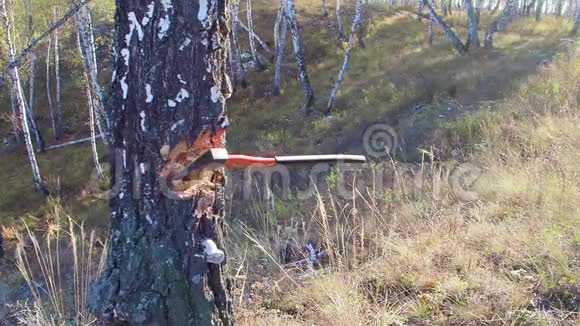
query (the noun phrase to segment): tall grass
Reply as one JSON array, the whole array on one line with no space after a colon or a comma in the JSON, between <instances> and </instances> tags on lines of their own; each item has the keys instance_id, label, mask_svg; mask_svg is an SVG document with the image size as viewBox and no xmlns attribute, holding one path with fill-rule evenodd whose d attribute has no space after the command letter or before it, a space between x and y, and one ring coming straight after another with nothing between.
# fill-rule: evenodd
<instances>
[{"instance_id":1,"label":"tall grass","mask_svg":"<svg viewBox=\"0 0 580 326\"><path fill-rule=\"evenodd\" d=\"M473 113L441 125L448 144L465 150L463 163L478 167L481 175L469 190L475 195L467 198L455 189L454 177L458 162L437 161L431 152L425 152L424 161L413 169L395 162L382 162L382 169L392 175L390 186L384 193L376 194L374 184L367 182L367 187L352 188L353 196L347 200L339 198L331 191L319 193L315 198L300 203L292 216L305 220L296 232L300 239L315 238L327 250L329 262L306 278L294 277L292 282L276 282L277 287L268 291L269 301L251 297L239 307L243 324L395 325L400 324L543 324L576 325L580 320L580 309L578 305L580 265L578 261L580 201L580 158L577 150L580 145L580 62L573 47L551 65L532 77L492 110L485 114ZM283 246L285 241L277 245L278 238L253 234L250 243L262 251ZM278 261L271 277L277 280L275 270L284 269L282 274L289 274L288 268ZM269 257L276 257L273 249ZM250 257L245 264L253 264Z\"/></svg>"},{"instance_id":2,"label":"tall grass","mask_svg":"<svg viewBox=\"0 0 580 326\"><path fill-rule=\"evenodd\" d=\"M93 283L104 269L107 250L107 241L101 242L94 231L87 232L82 224L78 224L69 216L64 213L60 205L56 203L51 215L53 220L48 223L48 227L44 235L38 235L25 224L25 233L17 233L16 265L29 288L35 301L30 305L21 305L17 318L20 323L28 325L67 325L71 323L78 325L90 325L95 323L95 319L90 313L86 305L86 296Z\"/></svg>"}]
</instances>

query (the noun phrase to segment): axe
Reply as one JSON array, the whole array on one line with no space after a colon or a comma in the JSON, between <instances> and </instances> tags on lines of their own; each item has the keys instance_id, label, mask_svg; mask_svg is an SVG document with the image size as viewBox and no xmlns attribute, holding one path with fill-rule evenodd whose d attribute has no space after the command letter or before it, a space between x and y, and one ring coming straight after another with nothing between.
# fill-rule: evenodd
<instances>
[{"instance_id":1,"label":"axe","mask_svg":"<svg viewBox=\"0 0 580 326\"><path fill-rule=\"evenodd\" d=\"M182 170L172 177L172 180L176 180L183 179L195 170L202 169L206 166L215 164L222 165L227 168L267 167L271 167L279 164L286 165L324 163L366 163L366 158L361 155L335 154L333 155L307 155L285 156L274 156L264 157L235 154L229 154L225 148L214 148L209 150L201 156L189 164Z\"/></svg>"}]
</instances>

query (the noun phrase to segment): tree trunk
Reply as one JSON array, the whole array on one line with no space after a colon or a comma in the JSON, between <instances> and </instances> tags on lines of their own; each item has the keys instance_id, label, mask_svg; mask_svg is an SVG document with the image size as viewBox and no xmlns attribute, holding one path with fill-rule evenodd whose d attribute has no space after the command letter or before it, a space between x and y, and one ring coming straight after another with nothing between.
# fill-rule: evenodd
<instances>
[{"instance_id":1,"label":"tree trunk","mask_svg":"<svg viewBox=\"0 0 580 326\"><path fill-rule=\"evenodd\" d=\"M101 86L97 74L97 68L96 54L93 35L91 18L89 8L85 7L76 14L77 28L77 34L79 35L80 49L87 75L90 79L89 86L96 97L93 96L92 103L100 136L104 144L108 146L110 143L109 135L110 123L107 112L104 105L105 101Z\"/></svg>"},{"instance_id":2,"label":"tree trunk","mask_svg":"<svg viewBox=\"0 0 580 326\"><path fill-rule=\"evenodd\" d=\"M422 19L422 13L424 8L424 4L423 0L418 0L417 9L417 20L421 21Z\"/></svg>"},{"instance_id":3,"label":"tree trunk","mask_svg":"<svg viewBox=\"0 0 580 326\"><path fill-rule=\"evenodd\" d=\"M580 27L580 4L578 4L576 8L575 14L575 18L573 28L571 32L572 35L577 35L578 31L578 30Z\"/></svg>"},{"instance_id":4,"label":"tree trunk","mask_svg":"<svg viewBox=\"0 0 580 326\"><path fill-rule=\"evenodd\" d=\"M424 5L427 7L431 16L440 27L443 31L456 50L459 54L463 55L467 53L467 49L465 45L461 41L454 32L443 20L436 12L432 5L430 4L428 0L422 0Z\"/></svg>"},{"instance_id":5,"label":"tree trunk","mask_svg":"<svg viewBox=\"0 0 580 326\"><path fill-rule=\"evenodd\" d=\"M498 10L500 6L502 1L501 0L497 0L496 4L493 9L492 9L490 13L493 14Z\"/></svg>"},{"instance_id":6,"label":"tree trunk","mask_svg":"<svg viewBox=\"0 0 580 326\"><path fill-rule=\"evenodd\" d=\"M464 0L464 4L465 8L468 18L468 29L469 33L468 42L468 48L472 50L480 48L480 44L478 34L478 21L475 8L474 9L472 0Z\"/></svg>"},{"instance_id":7,"label":"tree trunk","mask_svg":"<svg viewBox=\"0 0 580 326\"><path fill-rule=\"evenodd\" d=\"M50 57L52 49L52 36L48 36L48 40L46 58L46 87L47 99L51 121L51 124L53 132L56 136L56 128L54 111L52 99L52 90L50 82L51 76L50 62Z\"/></svg>"},{"instance_id":8,"label":"tree trunk","mask_svg":"<svg viewBox=\"0 0 580 326\"><path fill-rule=\"evenodd\" d=\"M234 72L233 77L235 83L240 82L244 88L245 86L245 73L243 65L242 66L241 55L239 45L239 41L237 28L239 19L239 10L240 0L232 0L231 7L231 38L233 59L232 63Z\"/></svg>"},{"instance_id":9,"label":"tree trunk","mask_svg":"<svg viewBox=\"0 0 580 326\"><path fill-rule=\"evenodd\" d=\"M322 5L321 12L323 17L327 17L328 16L328 12L326 6L326 0L322 0L321 7Z\"/></svg>"},{"instance_id":10,"label":"tree trunk","mask_svg":"<svg viewBox=\"0 0 580 326\"><path fill-rule=\"evenodd\" d=\"M340 11L341 7L341 3L340 0L335 0L335 12L337 23L338 35L340 40L344 40L345 38L344 29Z\"/></svg>"},{"instance_id":11,"label":"tree trunk","mask_svg":"<svg viewBox=\"0 0 580 326\"><path fill-rule=\"evenodd\" d=\"M17 101L15 91L14 93L12 86L10 89L10 93L11 107L12 115L11 119L13 126L14 140L15 138L16 143L20 143L20 129L19 124L20 126L19 118Z\"/></svg>"},{"instance_id":12,"label":"tree trunk","mask_svg":"<svg viewBox=\"0 0 580 326\"><path fill-rule=\"evenodd\" d=\"M562 11L564 2L563 0L558 0L556 4L555 13L556 16L559 17L562 15Z\"/></svg>"},{"instance_id":13,"label":"tree trunk","mask_svg":"<svg viewBox=\"0 0 580 326\"><path fill-rule=\"evenodd\" d=\"M544 5L544 0L538 0L536 5L535 18L536 22L540 21L542 12L542 9Z\"/></svg>"},{"instance_id":14,"label":"tree trunk","mask_svg":"<svg viewBox=\"0 0 580 326\"><path fill-rule=\"evenodd\" d=\"M251 53L254 64L257 69L262 70L265 68L259 57L255 44L254 35L253 21L252 10L252 0L246 0L247 10L246 9L247 17L248 31L248 35ZM201 1L207 1L203 0Z\"/></svg>"},{"instance_id":15,"label":"tree trunk","mask_svg":"<svg viewBox=\"0 0 580 326\"><path fill-rule=\"evenodd\" d=\"M362 14L362 0L356 0L355 10L355 14L353 18L352 23L351 30L348 39L348 44L346 49L343 63L328 102L327 107L326 113L329 114L331 113L335 99L341 86L349 63L350 55L354 42L355 35L359 27L360 29Z\"/></svg>"},{"instance_id":16,"label":"tree trunk","mask_svg":"<svg viewBox=\"0 0 580 326\"><path fill-rule=\"evenodd\" d=\"M233 311L221 264L225 258L223 250L224 196L225 177L223 169L214 167L198 175L193 174L181 180L170 180L187 164L210 148L224 146L227 121L224 102L231 94L231 84L227 76L226 57L229 27L228 1L155 0L151 1L124 0L116 2L115 36L114 45L120 55L115 58L115 76L111 90L112 145L117 154L111 165L115 181L111 188L111 239L106 271L93 288L88 299L91 310L108 323L139 325L234 325Z\"/></svg>"},{"instance_id":17,"label":"tree trunk","mask_svg":"<svg viewBox=\"0 0 580 326\"><path fill-rule=\"evenodd\" d=\"M428 25L428 38L427 42L429 47L430 47L433 45L434 37L434 31L433 27L434 23L434 19L431 17L430 17Z\"/></svg>"},{"instance_id":18,"label":"tree trunk","mask_svg":"<svg viewBox=\"0 0 580 326\"><path fill-rule=\"evenodd\" d=\"M307 68L303 52L299 29L298 26L296 16L294 0L286 0L287 4L286 15L292 36L294 53L297 64L300 79L305 95L305 103L302 109L307 113L311 111L314 100L314 93L311 87L307 71Z\"/></svg>"},{"instance_id":19,"label":"tree trunk","mask_svg":"<svg viewBox=\"0 0 580 326\"><path fill-rule=\"evenodd\" d=\"M56 113L55 126L56 124L55 137L58 141L62 135L62 109L60 75L60 69L59 46L59 40L58 29L54 31L54 40L55 62L55 71L56 99ZM56 8L53 8L53 20L57 21L56 20Z\"/></svg>"},{"instance_id":20,"label":"tree trunk","mask_svg":"<svg viewBox=\"0 0 580 326\"><path fill-rule=\"evenodd\" d=\"M515 0L507 0L506 4L503 11L501 15L494 20L491 24L486 34L484 44L484 48L493 48L493 37L496 32L501 31L509 24L513 18L514 14L516 13Z\"/></svg>"},{"instance_id":21,"label":"tree trunk","mask_svg":"<svg viewBox=\"0 0 580 326\"><path fill-rule=\"evenodd\" d=\"M441 10L443 11L443 15L445 18L448 14L448 8L446 2L446 0L441 0L440 2Z\"/></svg>"},{"instance_id":22,"label":"tree trunk","mask_svg":"<svg viewBox=\"0 0 580 326\"><path fill-rule=\"evenodd\" d=\"M38 147L39 151L44 151L45 144L41 133L39 129L36 124L36 120L34 108L35 87L36 69L36 54L34 50L30 54L30 61L29 84L29 100L27 104L27 117L29 121L29 126L33 133ZM31 4L30 0L25 3L27 14L27 19L29 38L29 42L34 39L34 30L32 13Z\"/></svg>"},{"instance_id":23,"label":"tree trunk","mask_svg":"<svg viewBox=\"0 0 580 326\"><path fill-rule=\"evenodd\" d=\"M283 60L285 52L287 36L288 23L288 19L283 19L280 33L279 38L279 44L277 50L275 65L274 84L273 95L277 96L280 95L281 81L281 67ZM280 0L280 6L282 14L282 17L286 17L285 9L285 5L286 5L284 0Z\"/></svg>"},{"instance_id":24,"label":"tree trunk","mask_svg":"<svg viewBox=\"0 0 580 326\"><path fill-rule=\"evenodd\" d=\"M535 7L536 1L537 0L532 0L529 4L525 9L525 11L524 15L526 16L530 16L531 14L532 9Z\"/></svg>"},{"instance_id":25,"label":"tree trunk","mask_svg":"<svg viewBox=\"0 0 580 326\"><path fill-rule=\"evenodd\" d=\"M103 140L103 143L108 146L110 143L109 131L111 127L109 117L109 111L106 106L106 102L104 96L98 77L98 67L96 57L96 50L92 25L92 20L90 10L87 5L79 10L81 17L82 29L81 40L84 40L86 50L89 58L90 68L89 73L92 83L91 83L93 91L97 96L95 111L96 122Z\"/></svg>"},{"instance_id":26,"label":"tree trunk","mask_svg":"<svg viewBox=\"0 0 580 326\"><path fill-rule=\"evenodd\" d=\"M77 41L80 54L84 64L83 75L83 79L85 88L85 92L87 99L87 103L89 115L89 123L91 138L91 148L96 171L99 178L103 178L103 170L100 164L96 140L95 125L95 119L94 100L89 79L91 64L90 65L91 58L86 56L91 54L88 50L82 43L81 38L81 29L80 25L82 20L81 13L77 13L76 17L77 23ZM103 139L103 135L101 132L101 139Z\"/></svg>"},{"instance_id":27,"label":"tree trunk","mask_svg":"<svg viewBox=\"0 0 580 326\"><path fill-rule=\"evenodd\" d=\"M15 95L20 117L21 127L25 143L29 161L31 165L34 183L39 193L44 197L48 196L48 192L41 177L33 147L29 128L25 103L24 94L21 86L18 68L13 67L10 74L12 85L12 89ZM15 54L10 34L11 32L11 28L6 8L5 0L0 0L0 15L3 19L4 37L5 43L7 47L9 61L12 62L15 60Z\"/></svg>"}]
</instances>

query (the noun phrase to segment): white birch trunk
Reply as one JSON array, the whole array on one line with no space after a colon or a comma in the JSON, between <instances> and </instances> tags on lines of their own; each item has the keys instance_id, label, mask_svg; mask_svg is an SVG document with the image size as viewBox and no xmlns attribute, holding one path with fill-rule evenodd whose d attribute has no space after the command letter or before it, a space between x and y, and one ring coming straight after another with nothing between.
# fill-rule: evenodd
<instances>
[{"instance_id":1,"label":"white birch trunk","mask_svg":"<svg viewBox=\"0 0 580 326\"><path fill-rule=\"evenodd\" d=\"M344 79L344 76L347 70L351 52L354 42L355 35L357 31L360 27L362 15L362 0L356 0L355 13L353 19L350 33L348 37L348 44L346 49L343 63L328 102L326 112L327 114L331 113L335 99L341 86Z\"/></svg>"},{"instance_id":2,"label":"white birch trunk","mask_svg":"<svg viewBox=\"0 0 580 326\"><path fill-rule=\"evenodd\" d=\"M99 158L96 141L95 122L95 118L94 101L91 90L91 86L89 80L89 72L91 68L89 62L92 61L90 57L87 57L87 54L90 54L85 47L84 48L81 41L80 30L77 34L77 38L78 48L84 63L83 75L85 91L87 99L87 103L89 114L89 123L91 139L91 148L96 171L97 171L97 175L101 178L103 177L103 171L99 161ZM81 14L79 12L76 17L78 22L82 20Z\"/></svg>"},{"instance_id":3,"label":"white birch trunk","mask_svg":"<svg viewBox=\"0 0 580 326\"><path fill-rule=\"evenodd\" d=\"M493 37L496 32L504 30L505 28L513 18L516 13L516 5L515 0L507 0L506 4L503 11L501 15L494 20L491 24L485 36L484 47L487 48L493 48Z\"/></svg>"},{"instance_id":4,"label":"white birch trunk","mask_svg":"<svg viewBox=\"0 0 580 326\"><path fill-rule=\"evenodd\" d=\"M21 125L29 161L31 165L34 183L39 193L44 197L48 196L48 192L41 177L31 139L30 131L28 126L28 122L26 116L26 111L24 95L20 82L19 72L17 66L11 69L10 75L12 83L12 88L16 96L16 100L19 112ZM15 54L10 35L11 29L7 13L5 0L0 0L0 15L3 19L4 37L8 52L8 57L11 62L15 60Z\"/></svg>"},{"instance_id":5,"label":"white birch trunk","mask_svg":"<svg viewBox=\"0 0 580 326\"><path fill-rule=\"evenodd\" d=\"M253 26L252 7L252 0L246 0L246 7L248 30L248 34L250 48L253 61L256 68L261 70L265 68L264 67L258 55L255 43L254 35L255 35Z\"/></svg>"},{"instance_id":6,"label":"white birch trunk","mask_svg":"<svg viewBox=\"0 0 580 326\"><path fill-rule=\"evenodd\" d=\"M27 115L31 129L34 134L37 145L40 151L44 151L44 141L41 134L39 129L36 124L36 121L34 107L34 96L36 72L36 54L33 50L30 55L30 62L29 85L29 100L27 104ZM34 32L33 23L32 13L30 0L28 0L26 3L29 39L33 41L34 37L33 32Z\"/></svg>"},{"instance_id":7,"label":"white birch trunk","mask_svg":"<svg viewBox=\"0 0 580 326\"><path fill-rule=\"evenodd\" d=\"M48 40L46 58L46 89L47 99L51 121L51 125L54 135L56 135L56 128L54 111L52 97L52 91L50 82L51 76L50 58L52 50L52 36L48 36Z\"/></svg>"},{"instance_id":8,"label":"white birch trunk","mask_svg":"<svg viewBox=\"0 0 580 326\"><path fill-rule=\"evenodd\" d=\"M58 29L54 31L54 40L55 62L55 69L56 103L56 127L55 137L58 141L62 135L62 112L61 89L60 71L59 44L59 40ZM53 18L56 22L56 8L53 8Z\"/></svg>"},{"instance_id":9,"label":"white birch trunk","mask_svg":"<svg viewBox=\"0 0 580 326\"><path fill-rule=\"evenodd\" d=\"M314 93L311 87L307 71L307 68L303 52L299 30L296 18L295 5L294 0L287 0L286 15L291 32L293 42L294 54L299 72L300 79L305 95L305 103L302 109L307 113L311 111L314 100Z\"/></svg>"},{"instance_id":10,"label":"white birch trunk","mask_svg":"<svg viewBox=\"0 0 580 326\"><path fill-rule=\"evenodd\" d=\"M20 136L19 117L17 104L16 100L16 96L12 88L10 90L10 94L11 106L12 116L11 120L13 125L13 132L15 141L18 143L21 141Z\"/></svg>"},{"instance_id":11,"label":"white birch trunk","mask_svg":"<svg viewBox=\"0 0 580 326\"><path fill-rule=\"evenodd\" d=\"M288 21L287 19L283 19L280 33L279 38L279 44L277 48L277 52L275 64L275 68L274 85L273 94L276 96L280 95L281 81L281 68L285 51L286 45L287 35ZM281 13L284 18L286 14L285 11L285 1L281 0L280 3Z\"/></svg>"},{"instance_id":12,"label":"white birch trunk","mask_svg":"<svg viewBox=\"0 0 580 326\"><path fill-rule=\"evenodd\" d=\"M104 144L108 146L109 142L108 129L109 131L110 126L104 106L104 97L97 74L97 65L94 41L94 37L92 31L92 26L89 8L85 7L76 14L77 25L81 50L85 63L87 69L87 73L90 78L91 82L90 84L92 91L96 96L93 101L93 108L95 113L98 129Z\"/></svg>"},{"instance_id":13,"label":"white birch trunk","mask_svg":"<svg viewBox=\"0 0 580 326\"><path fill-rule=\"evenodd\" d=\"M245 71L241 61L241 55L239 45L238 29L240 0L233 0L231 4L231 9L232 13L231 18L231 43L233 59L233 70L235 71L233 76L234 78L234 82L240 82L244 88L245 86Z\"/></svg>"},{"instance_id":14,"label":"white birch trunk","mask_svg":"<svg viewBox=\"0 0 580 326\"><path fill-rule=\"evenodd\" d=\"M340 10L341 6L340 0L335 0L335 12L337 23L337 27L340 40L342 40L345 38L343 24L342 22Z\"/></svg>"}]
</instances>

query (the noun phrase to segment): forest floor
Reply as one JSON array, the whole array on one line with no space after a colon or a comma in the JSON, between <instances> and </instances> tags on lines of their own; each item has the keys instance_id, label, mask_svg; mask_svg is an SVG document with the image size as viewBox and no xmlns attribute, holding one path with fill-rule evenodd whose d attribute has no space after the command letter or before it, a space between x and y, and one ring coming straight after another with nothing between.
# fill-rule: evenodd
<instances>
[{"instance_id":1,"label":"forest floor","mask_svg":"<svg viewBox=\"0 0 580 326\"><path fill-rule=\"evenodd\" d=\"M387 126L397 147L390 158L383 158L364 168L361 179L377 172L377 167L396 174L383 192L367 196L363 191L350 200L336 198L336 171L325 176L326 188L313 198L292 194L290 199L231 201L230 240L230 271L236 275L236 300L241 324L423 324L447 322L530 323L577 321L580 307L578 248L580 241L577 219L580 209L574 202L580 188L578 177L578 95L580 70L575 41L569 38L570 22L547 17L537 24L530 18L517 19L504 33L497 33L494 50L480 50L465 56L457 55L437 28L433 47L426 46L427 20L418 23L410 8L392 9L368 6L365 13L365 49L356 47L332 116L301 113L303 97L289 47L283 69L283 92L278 98L271 95L273 67L247 73L248 87L238 89L227 105L231 122L227 143L231 151L266 154L300 154L346 152L365 154L364 132L374 125ZM90 177L93 164L89 146L73 146L37 155L42 173L61 201L44 204L35 192L31 179L23 149L0 149L0 225L22 230L21 218L41 230L61 207L90 229L105 230L109 218L107 202L94 197L90 187L99 182ZM344 53L344 44L336 38L334 17L321 18L319 7L300 3L298 13L317 112L323 112ZM313 237L332 253L326 269L316 272L284 268L278 256L290 238L302 243ZM71 140L87 133L78 81L71 76L65 87L65 114ZM477 200L463 200L441 177L467 162L478 167ZM0 265L0 277L7 282L0 286L0 302L30 296L14 268ZM257 6L255 27L261 38L271 41L275 2L264 2ZM396 173L423 176L429 185L417 190ZM465 36L465 17L459 13L447 18ZM39 124L49 129L43 100L38 100ZM5 233L10 251L16 244L14 231ZM10 125L0 121L0 136L8 132ZM483 15L481 37L491 18ZM344 17L352 16L352 9L346 7Z\"/></svg>"}]
</instances>

